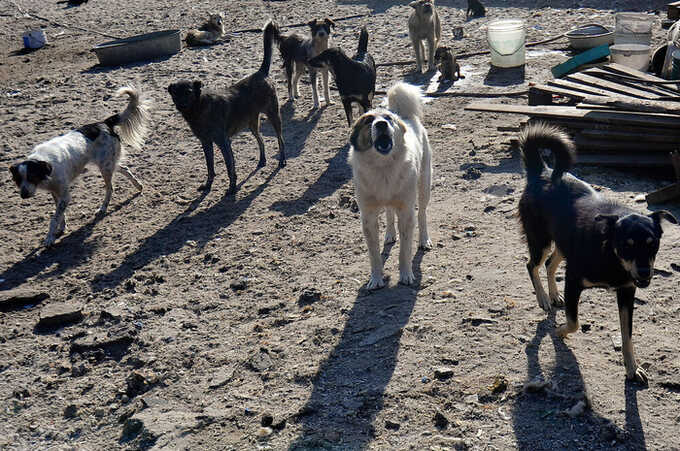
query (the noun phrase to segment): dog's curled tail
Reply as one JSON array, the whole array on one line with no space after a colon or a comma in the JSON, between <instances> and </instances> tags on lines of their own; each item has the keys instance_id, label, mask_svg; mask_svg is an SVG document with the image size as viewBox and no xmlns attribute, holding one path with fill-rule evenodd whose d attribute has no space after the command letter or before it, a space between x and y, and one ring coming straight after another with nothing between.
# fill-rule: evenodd
<instances>
[{"instance_id":1,"label":"dog's curled tail","mask_svg":"<svg viewBox=\"0 0 680 451\"><path fill-rule=\"evenodd\" d=\"M270 69L272 58L272 50L273 42L276 38L277 42L280 38L280 35L278 27L274 22L270 20L265 26L263 31L264 37L264 55L262 63L259 72L268 77Z\"/></svg>"},{"instance_id":2,"label":"dog's curled tail","mask_svg":"<svg viewBox=\"0 0 680 451\"><path fill-rule=\"evenodd\" d=\"M140 89L134 86L126 86L118 89L115 95L118 97L124 95L129 96L129 102L127 107L122 113L112 116L106 120L107 126L120 126L119 135L122 142L137 149L141 149L147 130L150 119L150 99L144 97Z\"/></svg>"},{"instance_id":3,"label":"dog's curled tail","mask_svg":"<svg viewBox=\"0 0 680 451\"><path fill-rule=\"evenodd\" d=\"M422 121L423 117L423 104L421 90L417 87L403 82L399 82L391 87L387 92L388 102L388 109L403 118L408 119L417 118Z\"/></svg>"},{"instance_id":4,"label":"dog's curled tail","mask_svg":"<svg viewBox=\"0 0 680 451\"><path fill-rule=\"evenodd\" d=\"M367 53L368 43L368 36L369 38L368 32L365 26L361 28L360 36L358 46L357 54L358 56L362 56L366 54Z\"/></svg>"},{"instance_id":5,"label":"dog's curled tail","mask_svg":"<svg viewBox=\"0 0 680 451\"><path fill-rule=\"evenodd\" d=\"M540 153L540 149L548 149L553 153L555 162L552 175L552 180L558 180L564 172L568 171L573 165L575 160L575 145L569 136L561 128L542 122L535 122L524 127L519 136L519 143L523 160L526 168L528 177L537 177L541 175L546 166Z\"/></svg>"}]
</instances>

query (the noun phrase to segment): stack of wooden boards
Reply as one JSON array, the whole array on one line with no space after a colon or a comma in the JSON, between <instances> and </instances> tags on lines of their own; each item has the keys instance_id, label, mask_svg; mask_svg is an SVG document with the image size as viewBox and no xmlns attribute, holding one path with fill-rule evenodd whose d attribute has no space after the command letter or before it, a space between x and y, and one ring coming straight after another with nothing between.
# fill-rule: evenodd
<instances>
[{"instance_id":1,"label":"stack of wooden boards","mask_svg":"<svg viewBox=\"0 0 680 451\"><path fill-rule=\"evenodd\" d=\"M530 85L529 105L517 105L474 102L467 106L466 110L489 112L524 114L530 117L529 121L540 120L561 126L572 134L578 147L580 163L613 166L638 167L672 167L671 152L680 148L680 91L675 84L659 84L667 81L652 75L613 63L591 68L541 84Z\"/></svg>"}]
</instances>

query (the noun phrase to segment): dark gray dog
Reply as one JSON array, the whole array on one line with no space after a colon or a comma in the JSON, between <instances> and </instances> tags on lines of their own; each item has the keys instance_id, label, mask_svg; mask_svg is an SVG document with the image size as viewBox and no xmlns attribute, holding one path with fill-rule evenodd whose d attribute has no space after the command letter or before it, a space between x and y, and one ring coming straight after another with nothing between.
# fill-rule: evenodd
<instances>
[{"instance_id":1,"label":"dark gray dog","mask_svg":"<svg viewBox=\"0 0 680 451\"><path fill-rule=\"evenodd\" d=\"M264 28L264 59L258 71L234 84L223 95L203 90L201 81L180 81L169 85L168 90L177 109L188 123L195 136L200 140L205 156L208 173L207 181L198 189L202 191L210 189L215 175L214 164L213 143L217 145L222 153L226 164L230 181L228 195L236 192L236 176L234 158L231 146L231 138L248 126L259 144L259 159L258 168L266 165L264 143L260 135L260 114L264 113L272 124L277 135L280 154L279 167L285 166L286 159L282 134L282 123L275 86L269 77L274 36L278 31L276 25L270 21Z\"/></svg>"}]
</instances>

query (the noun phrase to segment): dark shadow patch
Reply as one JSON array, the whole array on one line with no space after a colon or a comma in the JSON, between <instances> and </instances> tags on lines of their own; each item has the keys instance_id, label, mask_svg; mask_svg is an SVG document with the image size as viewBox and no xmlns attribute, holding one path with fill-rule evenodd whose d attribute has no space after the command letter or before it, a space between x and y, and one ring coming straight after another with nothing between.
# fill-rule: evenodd
<instances>
[{"instance_id":1,"label":"dark shadow patch","mask_svg":"<svg viewBox=\"0 0 680 451\"><path fill-rule=\"evenodd\" d=\"M152 59L120 65L110 66L104 66L100 64L96 64L87 69L81 71L82 74L89 74L106 73L121 69L127 69L138 68L143 67L149 64L154 63L166 61L177 54L161 56Z\"/></svg>"},{"instance_id":2,"label":"dark shadow patch","mask_svg":"<svg viewBox=\"0 0 680 451\"><path fill-rule=\"evenodd\" d=\"M501 68L491 65L489 71L484 79L484 85L491 86L504 87L523 84L525 81L525 65L509 68Z\"/></svg>"}]
</instances>

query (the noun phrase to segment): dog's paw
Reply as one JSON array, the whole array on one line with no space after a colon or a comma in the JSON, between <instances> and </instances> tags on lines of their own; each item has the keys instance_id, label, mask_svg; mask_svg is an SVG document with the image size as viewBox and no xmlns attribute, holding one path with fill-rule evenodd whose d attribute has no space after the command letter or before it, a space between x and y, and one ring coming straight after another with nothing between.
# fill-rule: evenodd
<instances>
[{"instance_id":1,"label":"dog's paw","mask_svg":"<svg viewBox=\"0 0 680 451\"><path fill-rule=\"evenodd\" d=\"M212 182L208 183L205 183L199 186L197 190L200 192L207 192L211 190Z\"/></svg>"},{"instance_id":2,"label":"dog's paw","mask_svg":"<svg viewBox=\"0 0 680 451\"><path fill-rule=\"evenodd\" d=\"M394 244L397 240L397 236L395 232L396 231L387 231L385 235L384 242L385 245Z\"/></svg>"},{"instance_id":3,"label":"dog's paw","mask_svg":"<svg viewBox=\"0 0 680 451\"><path fill-rule=\"evenodd\" d=\"M48 235L44 242L45 247L49 248L53 246L55 242L55 237L51 235Z\"/></svg>"},{"instance_id":4,"label":"dog's paw","mask_svg":"<svg viewBox=\"0 0 680 451\"><path fill-rule=\"evenodd\" d=\"M287 165L287 161L284 157L284 159L280 159L278 165L281 168L285 167Z\"/></svg>"},{"instance_id":5,"label":"dog's paw","mask_svg":"<svg viewBox=\"0 0 680 451\"><path fill-rule=\"evenodd\" d=\"M408 271L410 272L401 272L399 282L400 284L409 286L414 284L416 280L415 276L412 271Z\"/></svg>"},{"instance_id":6,"label":"dog's paw","mask_svg":"<svg viewBox=\"0 0 680 451\"><path fill-rule=\"evenodd\" d=\"M636 382L643 385L647 386L649 382L649 380L648 376L644 370L640 367L638 365L633 373L627 374L627 378Z\"/></svg>"},{"instance_id":7,"label":"dog's paw","mask_svg":"<svg viewBox=\"0 0 680 451\"><path fill-rule=\"evenodd\" d=\"M430 250L433 248L433 244L431 240L428 238L425 239L420 241L419 246L420 249L425 250Z\"/></svg>"},{"instance_id":8,"label":"dog's paw","mask_svg":"<svg viewBox=\"0 0 680 451\"><path fill-rule=\"evenodd\" d=\"M373 290L381 288L385 286L385 282L384 277L381 273L380 275L371 275L369 281L366 285L366 289L371 290Z\"/></svg>"},{"instance_id":9,"label":"dog's paw","mask_svg":"<svg viewBox=\"0 0 680 451\"><path fill-rule=\"evenodd\" d=\"M549 313L553 310L552 304L550 298L546 295L545 294L541 295L537 294L537 301L540 308Z\"/></svg>"},{"instance_id":10,"label":"dog's paw","mask_svg":"<svg viewBox=\"0 0 680 451\"><path fill-rule=\"evenodd\" d=\"M559 337L564 339L568 337L571 332L566 324L560 326L556 329L556 333Z\"/></svg>"},{"instance_id":11,"label":"dog's paw","mask_svg":"<svg viewBox=\"0 0 680 451\"><path fill-rule=\"evenodd\" d=\"M557 294L551 295L550 294L550 299L552 306L559 307L563 307L564 305L564 300L562 296L558 293Z\"/></svg>"}]
</instances>

